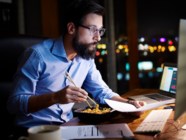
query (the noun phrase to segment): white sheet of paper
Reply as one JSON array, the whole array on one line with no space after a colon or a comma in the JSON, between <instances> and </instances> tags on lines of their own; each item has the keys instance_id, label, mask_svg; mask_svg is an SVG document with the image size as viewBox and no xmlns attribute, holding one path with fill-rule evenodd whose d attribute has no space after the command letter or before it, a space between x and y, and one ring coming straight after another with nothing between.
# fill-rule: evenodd
<instances>
[{"instance_id":1,"label":"white sheet of paper","mask_svg":"<svg viewBox=\"0 0 186 140\"><path fill-rule=\"evenodd\" d=\"M158 102L144 105L143 107L137 108L133 105L127 103L115 101L113 100L105 99L105 102L113 109L120 112L137 112L144 111L156 108L161 106L167 104L173 103L173 100L170 100Z\"/></svg>"},{"instance_id":2,"label":"white sheet of paper","mask_svg":"<svg viewBox=\"0 0 186 140\"><path fill-rule=\"evenodd\" d=\"M112 124L96 125L90 125L72 126L61 126L62 138L63 140L72 139L84 139L101 138L121 138L123 137L130 138L134 136L133 132L130 129L126 123L120 123L116 124Z\"/></svg>"}]
</instances>

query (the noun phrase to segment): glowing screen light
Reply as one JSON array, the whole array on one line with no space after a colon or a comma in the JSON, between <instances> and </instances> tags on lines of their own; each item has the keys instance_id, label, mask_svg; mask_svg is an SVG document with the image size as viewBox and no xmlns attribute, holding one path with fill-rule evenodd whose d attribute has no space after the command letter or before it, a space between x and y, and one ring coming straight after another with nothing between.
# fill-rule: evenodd
<instances>
[{"instance_id":1,"label":"glowing screen light","mask_svg":"<svg viewBox=\"0 0 186 140\"><path fill-rule=\"evenodd\" d=\"M140 61L142 62L138 62L138 70L152 70L153 68L153 62L151 61ZM126 63L125 66L126 71L129 71L130 70L130 66L129 63Z\"/></svg>"},{"instance_id":2,"label":"glowing screen light","mask_svg":"<svg viewBox=\"0 0 186 140\"><path fill-rule=\"evenodd\" d=\"M141 61L143 62L138 62L138 70L152 70L153 66L153 63L150 61Z\"/></svg>"},{"instance_id":3,"label":"glowing screen light","mask_svg":"<svg viewBox=\"0 0 186 140\"><path fill-rule=\"evenodd\" d=\"M128 73L126 73L125 78L125 80L128 80L126 81L130 80L130 74Z\"/></svg>"},{"instance_id":4,"label":"glowing screen light","mask_svg":"<svg viewBox=\"0 0 186 140\"><path fill-rule=\"evenodd\" d=\"M117 80L122 80L123 78L123 74L121 73L117 73Z\"/></svg>"},{"instance_id":5,"label":"glowing screen light","mask_svg":"<svg viewBox=\"0 0 186 140\"><path fill-rule=\"evenodd\" d=\"M166 42L166 38L161 37L160 40L160 42Z\"/></svg>"},{"instance_id":6,"label":"glowing screen light","mask_svg":"<svg viewBox=\"0 0 186 140\"><path fill-rule=\"evenodd\" d=\"M126 71L129 71L130 70L130 66L128 62L127 62L125 66Z\"/></svg>"}]
</instances>

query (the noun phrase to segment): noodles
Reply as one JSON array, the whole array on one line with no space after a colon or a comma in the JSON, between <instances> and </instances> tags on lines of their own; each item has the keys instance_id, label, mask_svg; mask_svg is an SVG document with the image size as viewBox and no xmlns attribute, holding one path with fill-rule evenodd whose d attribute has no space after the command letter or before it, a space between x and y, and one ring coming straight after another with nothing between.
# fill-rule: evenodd
<instances>
[{"instance_id":1,"label":"noodles","mask_svg":"<svg viewBox=\"0 0 186 140\"><path fill-rule=\"evenodd\" d=\"M96 107L91 109L92 108L88 108L82 111L82 112L87 113L98 114L102 114L107 113L111 111L111 108L105 107L104 106L101 110L99 107L99 104L96 104Z\"/></svg>"}]
</instances>

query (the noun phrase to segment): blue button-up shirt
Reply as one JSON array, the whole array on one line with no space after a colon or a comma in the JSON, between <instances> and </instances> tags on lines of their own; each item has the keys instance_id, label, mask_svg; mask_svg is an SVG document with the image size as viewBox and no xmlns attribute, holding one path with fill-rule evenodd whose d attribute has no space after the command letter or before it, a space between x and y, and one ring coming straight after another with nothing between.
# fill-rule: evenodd
<instances>
[{"instance_id":1,"label":"blue button-up shirt","mask_svg":"<svg viewBox=\"0 0 186 140\"><path fill-rule=\"evenodd\" d=\"M43 124L49 124L55 122L63 123L70 120L73 117L72 110L74 103L62 104L55 104L49 107L33 113L27 113L28 104L28 100L30 96L35 95L39 95L58 91L71 84L65 77L65 73L67 70L77 86L82 87L89 93L92 94L93 98L99 103L105 103L103 98L110 98L114 96L118 96L118 94L112 91L106 84L102 79L100 72L96 68L94 59L87 60L77 56L72 60L68 60L63 44L62 39L52 40L53 39L48 39L26 50L26 51L21 62L21 66L17 73L15 77L14 88L12 95L9 98L8 105L8 109L12 112L17 113L17 117L16 124L25 127L29 127L34 125Z\"/></svg>"}]
</instances>

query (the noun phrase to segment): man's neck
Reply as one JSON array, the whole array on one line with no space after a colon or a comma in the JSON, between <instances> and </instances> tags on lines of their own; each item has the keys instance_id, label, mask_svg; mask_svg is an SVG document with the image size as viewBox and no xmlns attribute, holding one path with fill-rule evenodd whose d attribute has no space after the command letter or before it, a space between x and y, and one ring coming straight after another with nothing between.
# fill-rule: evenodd
<instances>
[{"instance_id":1,"label":"man's neck","mask_svg":"<svg viewBox=\"0 0 186 140\"><path fill-rule=\"evenodd\" d=\"M64 38L64 48L66 52L67 56L68 59L71 60L77 55L77 54L73 47L71 41L72 43L72 41L66 38L65 40Z\"/></svg>"}]
</instances>

